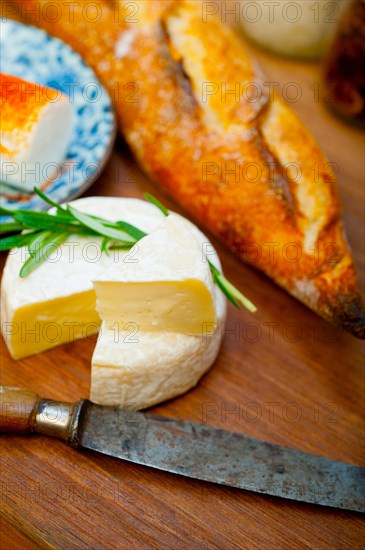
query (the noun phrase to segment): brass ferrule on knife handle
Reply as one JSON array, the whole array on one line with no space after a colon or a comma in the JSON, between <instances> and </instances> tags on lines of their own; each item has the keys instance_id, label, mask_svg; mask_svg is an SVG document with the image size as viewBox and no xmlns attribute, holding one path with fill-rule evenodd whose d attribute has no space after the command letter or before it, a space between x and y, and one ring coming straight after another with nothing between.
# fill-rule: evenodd
<instances>
[{"instance_id":1,"label":"brass ferrule on knife handle","mask_svg":"<svg viewBox=\"0 0 365 550\"><path fill-rule=\"evenodd\" d=\"M78 439L77 435L79 418L82 407L86 400L82 400L75 403L68 403L56 401L49 399L43 399L35 393L21 388L0 386L0 432L26 433L30 433L34 432L59 438L67 441L70 446L78 447Z\"/></svg>"}]
</instances>

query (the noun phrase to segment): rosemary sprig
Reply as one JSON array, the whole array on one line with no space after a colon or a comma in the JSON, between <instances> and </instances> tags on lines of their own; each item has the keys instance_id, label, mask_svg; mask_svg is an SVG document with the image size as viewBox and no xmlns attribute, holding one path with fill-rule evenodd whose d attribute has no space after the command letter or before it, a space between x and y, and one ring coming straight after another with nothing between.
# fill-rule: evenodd
<instances>
[{"instance_id":1,"label":"rosemary sprig","mask_svg":"<svg viewBox=\"0 0 365 550\"><path fill-rule=\"evenodd\" d=\"M18 231L21 231L23 227L21 223L14 221L15 222L10 222L1 224L0 229L0 234L6 234Z\"/></svg>"},{"instance_id":2,"label":"rosemary sprig","mask_svg":"<svg viewBox=\"0 0 365 550\"><path fill-rule=\"evenodd\" d=\"M127 233L121 229L116 229L111 224L105 224L106 219L104 223L93 217L79 211L69 205L68 204L67 210L80 224L95 234L119 241L123 241L125 244L129 243L133 246L137 240L131 236Z\"/></svg>"},{"instance_id":3,"label":"rosemary sprig","mask_svg":"<svg viewBox=\"0 0 365 550\"><path fill-rule=\"evenodd\" d=\"M167 216L169 215L169 211L168 210L159 200L148 193L144 193L144 197L158 208L159 208L164 215Z\"/></svg>"},{"instance_id":4,"label":"rosemary sprig","mask_svg":"<svg viewBox=\"0 0 365 550\"><path fill-rule=\"evenodd\" d=\"M229 282L219 270L209 261L210 269L212 274L213 280L219 287L228 299L236 308L240 309L240 304L244 306L246 309L252 313L255 313L257 310L256 306L237 289L233 284Z\"/></svg>"},{"instance_id":5,"label":"rosemary sprig","mask_svg":"<svg viewBox=\"0 0 365 550\"><path fill-rule=\"evenodd\" d=\"M24 278L25 277L36 269L40 264L44 262L53 254L55 250L65 242L69 236L69 234L65 232L56 234L50 231L44 231L39 233L35 239L31 241L29 246L30 256L23 265L20 271L20 277Z\"/></svg>"},{"instance_id":6,"label":"rosemary sprig","mask_svg":"<svg viewBox=\"0 0 365 550\"><path fill-rule=\"evenodd\" d=\"M15 248L19 248L25 246L31 241L33 234L25 233L27 234L21 234L9 236L1 239L0 242L0 251L6 251Z\"/></svg>"},{"instance_id":7,"label":"rosemary sprig","mask_svg":"<svg viewBox=\"0 0 365 550\"><path fill-rule=\"evenodd\" d=\"M92 236L101 238L101 251L107 254L112 250L118 249L129 250L141 239L147 235L144 231L124 221L112 222L99 217L86 214L69 205L63 206L55 202L37 188L34 188L35 193L47 203L54 208L54 212L43 212L27 210L12 210L0 207L0 215L5 215L13 218L13 221L2 224L0 234L15 233L0 239L0 250L4 251L14 248L27 246L29 253L29 257L23 265L19 275L23 278L32 272L52 255L56 249L64 243L70 235L77 234L81 236ZM224 276L212 263L208 261L213 280L236 308L243 306L253 313L256 311L256 307L231 283ZM145 194L146 199L160 209L164 215L168 216L169 212L163 204L151 195Z\"/></svg>"}]
</instances>

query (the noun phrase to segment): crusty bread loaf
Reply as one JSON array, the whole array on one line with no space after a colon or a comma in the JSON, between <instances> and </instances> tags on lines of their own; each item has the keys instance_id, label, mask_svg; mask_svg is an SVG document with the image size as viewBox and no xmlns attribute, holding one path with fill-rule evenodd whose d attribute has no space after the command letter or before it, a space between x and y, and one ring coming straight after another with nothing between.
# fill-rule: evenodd
<instances>
[{"instance_id":1,"label":"crusty bread loaf","mask_svg":"<svg viewBox=\"0 0 365 550\"><path fill-rule=\"evenodd\" d=\"M241 258L263 271L281 286L324 318L341 325L357 337L365 338L365 314L358 288L354 265L343 231L336 186L326 158L314 140L292 111L264 85L264 78L246 54L240 40L229 27L212 18L204 23L200 2L195 0L152 0L129 3L100 2L99 22L91 23L79 7L74 7L72 22L62 2L57 2L64 15L55 23L40 13L40 25L71 44L94 69L114 97L121 130L142 167L169 194ZM28 6L44 3L26 0ZM124 86L132 82L129 95ZM317 178L314 174L313 164L318 167Z\"/></svg>"}]
</instances>

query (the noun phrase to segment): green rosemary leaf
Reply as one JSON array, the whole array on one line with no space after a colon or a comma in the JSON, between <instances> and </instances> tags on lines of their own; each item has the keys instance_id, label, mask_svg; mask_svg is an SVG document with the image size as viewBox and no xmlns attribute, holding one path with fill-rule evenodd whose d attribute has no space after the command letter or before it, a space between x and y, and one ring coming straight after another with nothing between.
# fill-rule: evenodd
<instances>
[{"instance_id":1,"label":"green rosemary leaf","mask_svg":"<svg viewBox=\"0 0 365 550\"><path fill-rule=\"evenodd\" d=\"M133 247L135 243L126 243L115 241L114 241L109 245L108 249L109 251L112 250L125 250L125 251L129 250Z\"/></svg>"},{"instance_id":2,"label":"green rosemary leaf","mask_svg":"<svg viewBox=\"0 0 365 550\"><path fill-rule=\"evenodd\" d=\"M144 197L150 202L160 209L162 213L166 216L169 216L169 212L167 208L157 199L153 196L147 193L144 193Z\"/></svg>"},{"instance_id":3,"label":"green rosemary leaf","mask_svg":"<svg viewBox=\"0 0 365 550\"><path fill-rule=\"evenodd\" d=\"M13 248L20 248L27 245L33 235L34 234L19 234L7 237L0 239L0 251L4 251L9 250Z\"/></svg>"},{"instance_id":4,"label":"green rosemary leaf","mask_svg":"<svg viewBox=\"0 0 365 550\"><path fill-rule=\"evenodd\" d=\"M220 288L223 293L232 304L238 309L240 309L240 305L239 304L232 295L231 295L226 287L222 281L219 277L218 277L214 279L215 284Z\"/></svg>"},{"instance_id":5,"label":"green rosemary leaf","mask_svg":"<svg viewBox=\"0 0 365 550\"><path fill-rule=\"evenodd\" d=\"M53 234L51 231L40 231L38 232L33 232L30 234L30 238L27 244L30 256L35 257L39 252L42 247Z\"/></svg>"},{"instance_id":6,"label":"green rosemary leaf","mask_svg":"<svg viewBox=\"0 0 365 550\"><path fill-rule=\"evenodd\" d=\"M66 241L70 234L65 232L64 233L54 234L54 233L49 236L42 241L42 245L39 250L35 255L31 255L25 263L24 263L20 272L20 277L23 278L30 274L32 272L48 259L52 255L56 249Z\"/></svg>"},{"instance_id":7,"label":"green rosemary leaf","mask_svg":"<svg viewBox=\"0 0 365 550\"><path fill-rule=\"evenodd\" d=\"M208 261L212 275L214 283L217 284L223 293L232 304L238 309L240 309L239 303L233 298L226 288L223 282L220 277L221 273L210 261Z\"/></svg>"},{"instance_id":8,"label":"green rosemary leaf","mask_svg":"<svg viewBox=\"0 0 365 550\"><path fill-rule=\"evenodd\" d=\"M214 281L220 288L225 295L231 302L236 308L240 309L240 304L252 313L255 313L257 310L256 306L239 291L235 286L230 283L218 269L209 261L209 264Z\"/></svg>"},{"instance_id":9,"label":"green rosemary leaf","mask_svg":"<svg viewBox=\"0 0 365 550\"><path fill-rule=\"evenodd\" d=\"M15 210L7 209L1 206L0 207L0 215L11 216L13 216L13 213L17 211Z\"/></svg>"},{"instance_id":10,"label":"green rosemary leaf","mask_svg":"<svg viewBox=\"0 0 365 550\"><path fill-rule=\"evenodd\" d=\"M109 255L109 249L108 247L110 242L110 238L108 237L104 237L101 244L101 251L107 253L105 254Z\"/></svg>"},{"instance_id":11,"label":"green rosemary leaf","mask_svg":"<svg viewBox=\"0 0 365 550\"><path fill-rule=\"evenodd\" d=\"M98 234L115 240L124 242L126 244L131 243L135 244L136 240L124 231L115 229L104 225L96 219L84 213L80 212L69 205L67 207L74 217L77 220L89 229Z\"/></svg>"},{"instance_id":12,"label":"green rosemary leaf","mask_svg":"<svg viewBox=\"0 0 365 550\"><path fill-rule=\"evenodd\" d=\"M122 229L131 236L135 238L137 240L139 240L147 236L147 233L146 233L134 226L126 222L122 221L119 221L114 224Z\"/></svg>"},{"instance_id":13,"label":"green rosemary leaf","mask_svg":"<svg viewBox=\"0 0 365 550\"><path fill-rule=\"evenodd\" d=\"M13 216L15 220L23 224L24 228L28 228L46 230L50 230L56 232L85 233L85 229L78 223L71 220L69 216L61 214L50 214L46 212L30 211L22 210L24 211L17 211ZM90 231L86 232L86 233L90 233Z\"/></svg>"},{"instance_id":14,"label":"green rosemary leaf","mask_svg":"<svg viewBox=\"0 0 365 550\"><path fill-rule=\"evenodd\" d=\"M91 218L100 222L103 226L114 229L120 231L120 229L124 230L128 235L133 236L135 240L139 240L147 235L147 234L135 226L132 225L127 222L123 221L111 222L99 217L94 216L90 215Z\"/></svg>"},{"instance_id":15,"label":"green rosemary leaf","mask_svg":"<svg viewBox=\"0 0 365 550\"><path fill-rule=\"evenodd\" d=\"M220 279L223 283L227 291L231 297L252 313L255 313L257 310L256 306L246 297L231 283L221 274Z\"/></svg>"},{"instance_id":16,"label":"green rosemary leaf","mask_svg":"<svg viewBox=\"0 0 365 550\"><path fill-rule=\"evenodd\" d=\"M208 263L210 267L210 268L213 278L220 275L221 273L208 259Z\"/></svg>"},{"instance_id":17,"label":"green rosemary leaf","mask_svg":"<svg viewBox=\"0 0 365 550\"><path fill-rule=\"evenodd\" d=\"M14 232L20 231L23 229L23 225L19 222L14 221L12 222L8 222L0 223L0 234L4 234Z\"/></svg>"},{"instance_id":18,"label":"green rosemary leaf","mask_svg":"<svg viewBox=\"0 0 365 550\"><path fill-rule=\"evenodd\" d=\"M56 207L54 208L58 209L56 210L66 214L67 210L58 203L54 201L44 193L38 188L34 186L34 191L40 198L51 206Z\"/></svg>"}]
</instances>

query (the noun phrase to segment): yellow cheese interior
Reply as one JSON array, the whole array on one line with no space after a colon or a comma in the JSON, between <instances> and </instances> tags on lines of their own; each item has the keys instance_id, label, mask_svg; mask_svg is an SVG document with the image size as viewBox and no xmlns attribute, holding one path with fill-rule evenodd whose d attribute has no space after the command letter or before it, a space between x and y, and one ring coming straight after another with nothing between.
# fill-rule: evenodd
<instances>
[{"instance_id":1,"label":"yellow cheese interior","mask_svg":"<svg viewBox=\"0 0 365 550\"><path fill-rule=\"evenodd\" d=\"M216 318L214 302L212 296L204 282L194 279L187 279L182 281L162 282L94 282L97 298L97 309L101 318L109 323L120 323L119 330L123 330L125 324L134 323L140 331L159 331L176 332L194 335L201 335L209 331Z\"/></svg>"},{"instance_id":2,"label":"yellow cheese interior","mask_svg":"<svg viewBox=\"0 0 365 550\"><path fill-rule=\"evenodd\" d=\"M58 298L50 301L40 302L20 308L16 311L10 326L6 327L8 344L11 355L15 359L38 353L57 346L89 335L96 332L100 326L100 319L95 308L95 293L93 289L88 291L65 297Z\"/></svg>"}]
</instances>

